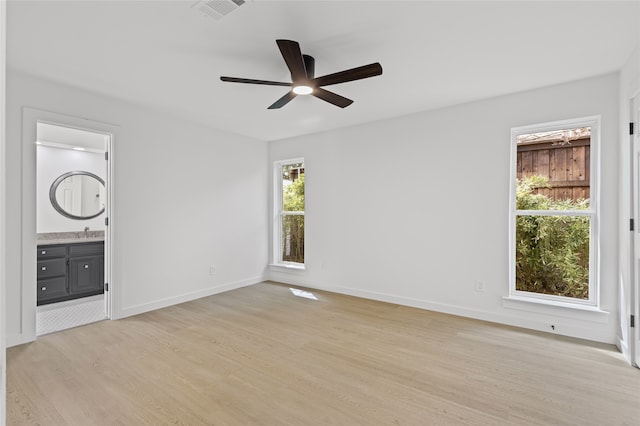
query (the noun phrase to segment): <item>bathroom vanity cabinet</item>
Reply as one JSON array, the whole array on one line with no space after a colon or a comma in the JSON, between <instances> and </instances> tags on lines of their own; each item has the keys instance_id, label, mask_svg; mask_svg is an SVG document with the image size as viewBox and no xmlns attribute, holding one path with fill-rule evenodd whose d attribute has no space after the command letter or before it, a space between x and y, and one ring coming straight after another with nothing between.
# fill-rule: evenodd
<instances>
[{"instance_id":1,"label":"bathroom vanity cabinet","mask_svg":"<svg viewBox=\"0 0 640 426\"><path fill-rule=\"evenodd\" d=\"M41 305L95 295L104 293L104 242L100 242L88 242L60 244L38 245L37 254L37 304Z\"/></svg>"}]
</instances>

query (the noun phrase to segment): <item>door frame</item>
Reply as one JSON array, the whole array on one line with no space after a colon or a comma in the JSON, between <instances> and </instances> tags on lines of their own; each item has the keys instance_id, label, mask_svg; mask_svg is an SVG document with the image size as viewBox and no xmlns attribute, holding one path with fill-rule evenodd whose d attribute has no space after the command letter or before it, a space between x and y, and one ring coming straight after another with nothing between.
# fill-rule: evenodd
<instances>
[{"instance_id":1,"label":"door frame","mask_svg":"<svg viewBox=\"0 0 640 426\"><path fill-rule=\"evenodd\" d=\"M630 244L630 267L629 304L629 315L633 315L635 320L634 328L631 324L631 320L621 322L628 324L628 341L629 357L632 365L640 368L640 324L637 324L640 320L640 128L640 90L629 101L629 122L633 124L634 134L630 135L631 169L630 177L632 181L630 186L631 192L631 216L635 222Z\"/></svg>"},{"instance_id":2,"label":"door frame","mask_svg":"<svg viewBox=\"0 0 640 426\"><path fill-rule=\"evenodd\" d=\"M0 183L0 424L4 425L6 420L6 318L6 284L5 273L6 254L5 209L6 203L5 180L6 174L5 170L6 130L6 23L6 1L0 1L0 97L3 101L0 104L0 174L3 178Z\"/></svg>"},{"instance_id":3,"label":"door frame","mask_svg":"<svg viewBox=\"0 0 640 426\"><path fill-rule=\"evenodd\" d=\"M36 150L37 126L38 122L103 134L107 137L106 148L106 196L105 217L109 219L105 231L105 282L109 283L108 289L105 293L105 314L108 319L113 318L113 303L116 286L113 282L114 260L114 230L113 221L114 179L113 174L114 170L113 153L118 126L86 119L23 106L22 115L22 219L21 239L22 243L21 252L21 291L22 295L21 308L22 325L21 330L21 344L36 340L36 250L37 246L36 235L36 175L37 171Z\"/></svg>"}]
</instances>

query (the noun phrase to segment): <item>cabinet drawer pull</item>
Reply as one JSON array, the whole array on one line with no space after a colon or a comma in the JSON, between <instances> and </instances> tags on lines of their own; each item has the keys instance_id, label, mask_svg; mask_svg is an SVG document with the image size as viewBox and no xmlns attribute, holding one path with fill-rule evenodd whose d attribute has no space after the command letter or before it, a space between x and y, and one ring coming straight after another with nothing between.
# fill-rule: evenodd
<instances>
[{"instance_id":1,"label":"cabinet drawer pull","mask_svg":"<svg viewBox=\"0 0 640 426\"><path fill-rule=\"evenodd\" d=\"M47 269L47 267L46 266L42 266L41 269L42 271L46 271Z\"/></svg>"},{"instance_id":2,"label":"cabinet drawer pull","mask_svg":"<svg viewBox=\"0 0 640 426\"><path fill-rule=\"evenodd\" d=\"M46 291L47 289L46 285L45 287L44 285L42 288L41 286L41 291Z\"/></svg>"},{"instance_id":3,"label":"cabinet drawer pull","mask_svg":"<svg viewBox=\"0 0 640 426\"><path fill-rule=\"evenodd\" d=\"M47 251L46 253L46 250L42 250L41 253L42 255L46 255Z\"/></svg>"},{"instance_id":4,"label":"cabinet drawer pull","mask_svg":"<svg viewBox=\"0 0 640 426\"><path fill-rule=\"evenodd\" d=\"M87 265L86 263L84 266L85 269L88 269L89 267L88 263Z\"/></svg>"}]
</instances>

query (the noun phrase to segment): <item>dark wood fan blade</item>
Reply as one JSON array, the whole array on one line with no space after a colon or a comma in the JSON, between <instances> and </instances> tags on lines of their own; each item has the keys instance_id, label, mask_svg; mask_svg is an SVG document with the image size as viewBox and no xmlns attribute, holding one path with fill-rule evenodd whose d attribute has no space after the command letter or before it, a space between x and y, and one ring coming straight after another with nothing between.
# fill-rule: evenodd
<instances>
[{"instance_id":1,"label":"dark wood fan blade","mask_svg":"<svg viewBox=\"0 0 640 426\"><path fill-rule=\"evenodd\" d=\"M288 103L294 98L297 96L293 91L289 91L288 93L283 96L267 108L270 109L278 109L282 107Z\"/></svg>"},{"instance_id":2,"label":"dark wood fan blade","mask_svg":"<svg viewBox=\"0 0 640 426\"><path fill-rule=\"evenodd\" d=\"M382 66L378 63L374 63L367 65L319 77L312 80L312 84L316 86L323 86L337 84L376 76L382 74Z\"/></svg>"},{"instance_id":3,"label":"dark wood fan blade","mask_svg":"<svg viewBox=\"0 0 640 426\"><path fill-rule=\"evenodd\" d=\"M339 107L344 108L348 106L353 103L353 100L344 97L334 93L318 87L313 89L313 95L325 101L333 104Z\"/></svg>"},{"instance_id":4,"label":"dark wood fan blade","mask_svg":"<svg viewBox=\"0 0 640 426\"><path fill-rule=\"evenodd\" d=\"M264 85L281 86L292 86L291 83L280 82L261 80L241 78L221 76L220 79L225 82L243 83L254 84Z\"/></svg>"},{"instance_id":5,"label":"dark wood fan blade","mask_svg":"<svg viewBox=\"0 0 640 426\"><path fill-rule=\"evenodd\" d=\"M299 44L297 42L289 40L278 39L276 41L286 64L290 71L294 83L298 81L307 79L307 75L305 70L305 66Z\"/></svg>"},{"instance_id":6,"label":"dark wood fan blade","mask_svg":"<svg viewBox=\"0 0 640 426\"><path fill-rule=\"evenodd\" d=\"M315 60L312 56L308 55L302 55L303 57L306 73L308 79L313 79L315 75Z\"/></svg>"}]
</instances>

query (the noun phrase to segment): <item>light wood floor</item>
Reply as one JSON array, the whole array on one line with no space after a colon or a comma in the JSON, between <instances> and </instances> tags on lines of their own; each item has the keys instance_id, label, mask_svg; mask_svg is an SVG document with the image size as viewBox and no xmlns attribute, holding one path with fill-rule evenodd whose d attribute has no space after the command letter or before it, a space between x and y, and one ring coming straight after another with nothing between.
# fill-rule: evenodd
<instances>
[{"instance_id":1,"label":"light wood floor","mask_svg":"<svg viewBox=\"0 0 640 426\"><path fill-rule=\"evenodd\" d=\"M106 321L41 337L36 342L8 349L7 425L246 425L640 425L640 370L628 366L614 347L534 332L400 306L315 291L316 300L295 297L286 285L264 283L118 321Z\"/></svg>"}]
</instances>

